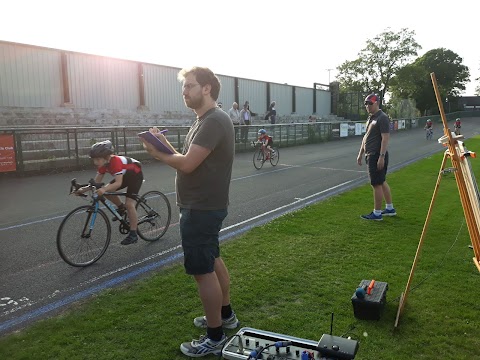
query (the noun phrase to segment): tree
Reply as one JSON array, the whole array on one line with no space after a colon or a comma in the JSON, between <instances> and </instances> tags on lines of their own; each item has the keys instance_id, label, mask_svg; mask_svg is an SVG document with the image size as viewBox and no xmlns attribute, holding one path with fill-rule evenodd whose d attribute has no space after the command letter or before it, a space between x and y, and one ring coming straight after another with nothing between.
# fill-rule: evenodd
<instances>
[{"instance_id":1,"label":"tree","mask_svg":"<svg viewBox=\"0 0 480 360\"><path fill-rule=\"evenodd\" d=\"M399 70L392 84L392 93L395 98L405 99L409 98L414 100L418 109L422 114L431 113L438 113L438 106L433 88L430 74L434 71L441 99L448 99L449 103L456 103L453 101L465 88L470 76L468 68L462 64L463 59L450 50L442 48L437 48L429 51L425 54L417 59L411 64L405 66Z\"/></svg>"},{"instance_id":2,"label":"tree","mask_svg":"<svg viewBox=\"0 0 480 360\"><path fill-rule=\"evenodd\" d=\"M337 79L340 83L341 89L345 91L354 91L366 94L374 92L378 92L382 98L388 90L392 78L412 57L417 55L417 50L422 48L414 39L415 32L404 28L396 33L387 28L384 32L378 35L373 40L368 40L365 48L360 51L358 58L352 61L346 61L337 68L338 72Z\"/></svg>"}]
</instances>

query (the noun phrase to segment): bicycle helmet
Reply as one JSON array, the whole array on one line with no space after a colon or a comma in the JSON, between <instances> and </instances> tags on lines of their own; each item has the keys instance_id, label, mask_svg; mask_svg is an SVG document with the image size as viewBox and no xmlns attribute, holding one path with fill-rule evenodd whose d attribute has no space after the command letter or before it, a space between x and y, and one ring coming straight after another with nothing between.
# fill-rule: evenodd
<instances>
[{"instance_id":1,"label":"bicycle helmet","mask_svg":"<svg viewBox=\"0 0 480 360\"><path fill-rule=\"evenodd\" d=\"M266 134L266 130L265 129L261 129L258 131L258 135L261 135Z\"/></svg>"},{"instance_id":2,"label":"bicycle helmet","mask_svg":"<svg viewBox=\"0 0 480 360\"><path fill-rule=\"evenodd\" d=\"M95 143L91 148L89 154L90 158L103 158L114 153L114 148L111 141L110 140L106 140L104 141Z\"/></svg>"}]
</instances>

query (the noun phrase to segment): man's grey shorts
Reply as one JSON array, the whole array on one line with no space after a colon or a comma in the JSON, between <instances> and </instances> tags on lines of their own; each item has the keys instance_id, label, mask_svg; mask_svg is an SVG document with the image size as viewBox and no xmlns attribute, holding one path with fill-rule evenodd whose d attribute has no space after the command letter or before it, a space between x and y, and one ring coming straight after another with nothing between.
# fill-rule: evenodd
<instances>
[{"instance_id":1,"label":"man's grey shorts","mask_svg":"<svg viewBox=\"0 0 480 360\"><path fill-rule=\"evenodd\" d=\"M219 241L219 233L221 229L223 221L227 215L227 209L217 210L197 210L180 208L180 232L184 254L184 265L187 274L194 275L200 275L214 272L215 259L220 256Z\"/></svg>"}]
</instances>

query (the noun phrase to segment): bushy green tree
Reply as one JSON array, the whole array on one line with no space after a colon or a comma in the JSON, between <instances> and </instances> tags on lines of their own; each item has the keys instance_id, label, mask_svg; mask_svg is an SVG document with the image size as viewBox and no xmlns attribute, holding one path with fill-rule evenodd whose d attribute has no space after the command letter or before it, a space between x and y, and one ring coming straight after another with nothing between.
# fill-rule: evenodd
<instances>
[{"instance_id":1,"label":"bushy green tree","mask_svg":"<svg viewBox=\"0 0 480 360\"><path fill-rule=\"evenodd\" d=\"M432 49L422 56L418 58L412 63L405 66L399 70L392 84L392 94L394 98L406 99L407 98L414 100L419 111L423 114L438 113L438 106L434 91L430 74L435 72L435 77L437 81L438 89L443 103L447 98L449 103L455 103L453 100L464 90L470 76L468 68L462 64L463 59L457 54L450 50L440 48L438 49Z\"/></svg>"},{"instance_id":2,"label":"bushy green tree","mask_svg":"<svg viewBox=\"0 0 480 360\"><path fill-rule=\"evenodd\" d=\"M397 72L401 68L410 61L412 57L417 55L417 50L422 48L414 39L415 32L402 27L399 32L395 32L388 28L371 40L367 40L366 47L359 52L357 59L350 61L346 61L337 68L338 72L337 79L340 83L341 91L350 92L359 92L366 94L373 92L378 92L382 96L387 92L391 81Z\"/></svg>"}]
</instances>

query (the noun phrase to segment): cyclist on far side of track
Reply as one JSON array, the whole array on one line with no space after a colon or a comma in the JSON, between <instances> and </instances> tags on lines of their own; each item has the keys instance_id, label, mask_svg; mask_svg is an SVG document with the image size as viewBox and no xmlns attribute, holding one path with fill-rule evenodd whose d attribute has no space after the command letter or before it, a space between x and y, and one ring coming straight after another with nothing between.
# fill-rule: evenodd
<instances>
[{"instance_id":1,"label":"cyclist on far side of track","mask_svg":"<svg viewBox=\"0 0 480 360\"><path fill-rule=\"evenodd\" d=\"M91 148L89 154L97 168L97 174L94 180L96 183L100 183L107 172L114 176L114 179L95 192L101 197L105 192L114 192L126 188L125 204L123 204L119 196L113 195L107 195L106 197L115 204L120 215L124 214L126 209L130 227L130 232L126 238L120 242L123 245L129 245L138 242L137 229L138 217L135 207L136 201L131 194L139 194L143 181L143 175L140 162L130 157L114 155L114 148L110 140L95 143ZM87 191L87 188L80 188L75 194L81 194Z\"/></svg>"},{"instance_id":2,"label":"cyclist on far side of track","mask_svg":"<svg viewBox=\"0 0 480 360\"><path fill-rule=\"evenodd\" d=\"M460 130L461 126L461 122L460 118L458 118L455 120L454 127L454 131L456 135L460 135L461 134Z\"/></svg>"},{"instance_id":3,"label":"cyclist on far side of track","mask_svg":"<svg viewBox=\"0 0 480 360\"><path fill-rule=\"evenodd\" d=\"M262 144L262 149L264 153L264 158L265 160L269 159L269 154L275 155L275 150L272 149L273 142L273 138L267 134L267 133L265 129L260 129L258 132L258 140L257 142Z\"/></svg>"},{"instance_id":4,"label":"cyclist on far side of track","mask_svg":"<svg viewBox=\"0 0 480 360\"><path fill-rule=\"evenodd\" d=\"M432 136L430 134L433 134L433 123L431 119L427 119L424 129L428 132L430 132L431 133L429 134L427 134L427 139L428 138ZM430 135L429 137L428 135L429 135Z\"/></svg>"}]
</instances>

